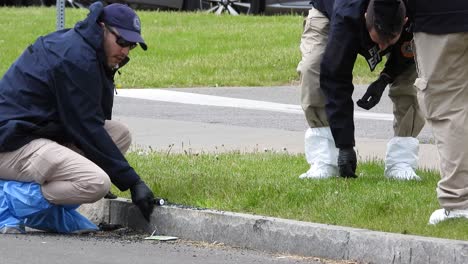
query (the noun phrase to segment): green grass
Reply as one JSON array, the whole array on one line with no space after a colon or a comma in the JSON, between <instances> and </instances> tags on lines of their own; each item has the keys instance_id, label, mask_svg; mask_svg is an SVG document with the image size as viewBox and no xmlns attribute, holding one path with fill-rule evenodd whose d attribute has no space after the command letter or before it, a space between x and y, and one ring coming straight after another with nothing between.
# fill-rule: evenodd
<instances>
[{"instance_id":1,"label":"green grass","mask_svg":"<svg viewBox=\"0 0 468 264\"><path fill-rule=\"evenodd\" d=\"M360 178L349 180L338 178L323 180L300 180L297 176L309 169L302 155L263 153L242 154L238 153L210 154L168 154L160 152L151 152L148 156L132 152L127 155L129 162L159 196L167 198L170 202L198 207L248 213L335 225L354 227L395 233L419 235L455 239L468 240L468 226L464 220L451 220L432 227L427 224L430 214L439 207L434 190L440 175L432 171L417 171L424 181L418 182L404 182L385 179L383 175L383 164L377 160L359 164L358 173ZM121 193L114 189L119 196L130 197L128 192Z\"/></svg>"},{"instance_id":2,"label":"green grass","mask_svg":"<svg viewBox=\"0 0 468 264\"><path fill-rule=\"evenodd\" d=\"M131 53L132 61L121 71L123 75L117 76L116 82L119 87L189 87L206 86L210 87L223 86L270 86L298 84L298 76L295 69L300 59L299 44L302 31L302 17L298 15L272 16L218 16L202 13L139 11L144 37L150 49L146 52L138 48ZM0 37L0 74L2 75L27 46L39 36L44 35L55 30L56 8L12 8L0 7L0 23L2 30ZM371 74L365 61L359 57L354 74L356 83L370 83L377 75L381 67ZM89 11L82 9L74 9L66 8L66 27L71 27L78 21L84 19Z\"/></svg>"}]
</instances>

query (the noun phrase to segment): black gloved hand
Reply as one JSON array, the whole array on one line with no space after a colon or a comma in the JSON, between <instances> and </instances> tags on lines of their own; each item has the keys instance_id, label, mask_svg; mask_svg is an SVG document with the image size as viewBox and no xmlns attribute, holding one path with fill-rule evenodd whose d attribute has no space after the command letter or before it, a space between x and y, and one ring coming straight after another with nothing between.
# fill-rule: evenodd
<instances>
[{"instance_id":1,"label":"black gloved hand","mask_svg":"<svg viewBox=\"0 0 468 264\"><path fill-rule=\"evenodd\" d=\"M376 105L378 104L385 89L387 85L391 82L391 78L387 75L385 74L381 74L379 78L371 84L369 86L366 92L363 96L362 98L357 101L357 105L364 109L368 110L372 108Z\"/></svg>"},{"instance_id":2,"label":"black gloved hand","mask_svg":"<svg viewBox=\"0 0 468 264\"><path fill-rule=\"evenodd\" d=\"M357 165L357 161L356 154L353 148L345 148L343 149L339 149L338 161L338 165L340 176L346 178L357 178L357 176L355 173Z\"/></svg>"},{"instance_id":3,"label":"black gloved hand","mask_svg":"<svg viewBox=\"0 0 468 264\"><path fill-rule=\"evenodd\" d=\"M154 208L155 203L154 200L154 196L152 192L146 184L141 180L140 180L134 184L130 189L132 202L139 208L142 214L147 221L149 221L150 215L151 215Z\"/></svg>"},{"instance_id":4,"label":"black gloved hand","mask_svg":"<svg viewBox=\"0 0 468 264\"><path fill-rule=\"evenodd\" d=\"M114 199L118 198L117 196L110 191L104 196L104 199Z\"/></svg>"}]
</instances>

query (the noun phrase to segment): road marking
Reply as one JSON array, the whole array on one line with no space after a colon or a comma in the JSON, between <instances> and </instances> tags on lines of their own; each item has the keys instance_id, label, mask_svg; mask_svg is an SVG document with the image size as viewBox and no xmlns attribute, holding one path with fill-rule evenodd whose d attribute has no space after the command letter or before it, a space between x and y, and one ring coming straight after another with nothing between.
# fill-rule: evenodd
<instances>
[{"instance_id":1,"label":"road marking","mask_svg":"<svg viewBox=\"0 0 468 264\"><path fill-rule=\"evenodd\" d=\"M303 114L302 108L298 105L286 104L262 101L226 97L174 91L158 89L119 89L116 96L141 99L177 103L208 106L229 107L247 109L269 111L296 114ZM391 114L366 112L360 111L355 111L353 116L357 119L365 119L376 120L393 121L393 115Z\"/></svg>"}]
</instances>

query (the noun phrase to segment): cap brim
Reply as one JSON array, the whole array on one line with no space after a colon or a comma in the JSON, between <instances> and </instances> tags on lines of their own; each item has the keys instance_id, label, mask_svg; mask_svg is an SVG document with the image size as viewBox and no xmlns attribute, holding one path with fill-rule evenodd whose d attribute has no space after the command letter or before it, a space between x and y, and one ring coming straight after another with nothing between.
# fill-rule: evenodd
<instances>
[{"instance_id":1,"label":"cap brim","mask_svg":"<svg viewBox=\"0 0 468 264\"><path fill-rule=\"evenodd\" d=\"M144 41L140 34L134 31L123 29L118 27L114 27L118 32L121 37L127 41L137 43L141 46L143 50L147 50L147 46Z\"/></svg>"}]
</instances>

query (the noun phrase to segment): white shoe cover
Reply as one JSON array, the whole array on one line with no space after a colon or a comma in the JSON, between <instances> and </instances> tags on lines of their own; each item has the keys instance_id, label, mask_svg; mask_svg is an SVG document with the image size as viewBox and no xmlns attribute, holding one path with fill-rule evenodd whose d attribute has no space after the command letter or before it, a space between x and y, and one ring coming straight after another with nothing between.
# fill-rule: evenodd
<instances>
[{"instance_id":1,"label":"white shoe cover","mask_svg":"<svg viewBox=\"0 0 468 264\"><path fill-rule=\"evenodd\" d=\"M387 143L387 149L385 167L384 175L388 178L392 179L401 180L422 180L415 172L417 166L418 160L419 142L416 138L410 137L394 137Z\"/></svg>"},{"instance_id":2,"label":"white shoe cover","mask_svg":"<svg viewBox=\"0 0 468 264\"><path fill-rule=\"evenodd\" d=\"M304 179L323 179L333 177L338 175L337 159L338 155L338 149L337 149L329 127L322 127L318 128L309 128L305 134L305 154L307 162L312 165L307 172L302 174L299 178Z\"/></svg>"},{"instance_id":3,"label":"white shoe cover","mask_svg":"<svg viewBox=\"0 0 468 264\"><path fill-rule=\"evenodd\" d=\"M448 219L459 218L467 218L468 220L468 209L464 210L451 210L439 209L434 211L430 217L429 222L428 224L433 225L435 225L439 223Z\"/></svg>"},{"instance_id":4,"label":"white shoe cover","mask_svg":"<svg viewBox=\"0 0 468 264\"><path fill-rule=\"evenodd\" d=\"M338 175L338 167L334 166L320 162L315 162L307 172L300 175L299 178L302 179L324 179L334 177Z\"/></svg>"}]
</instances>

